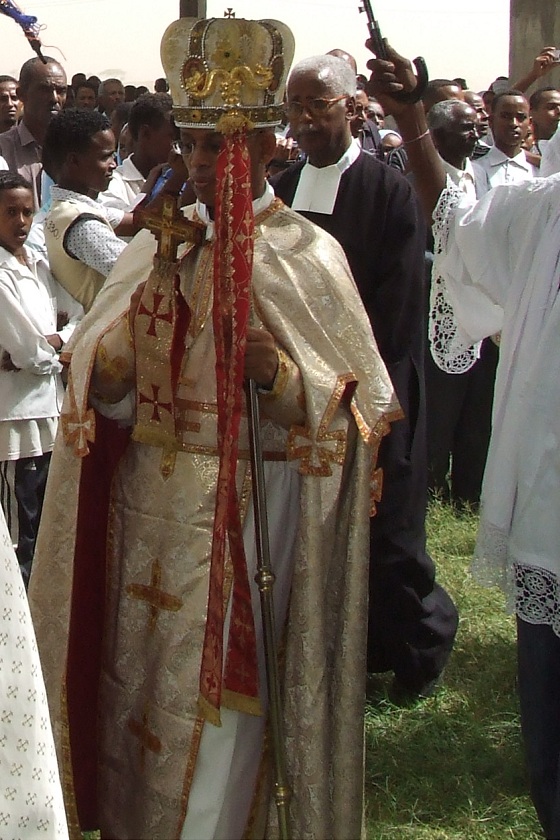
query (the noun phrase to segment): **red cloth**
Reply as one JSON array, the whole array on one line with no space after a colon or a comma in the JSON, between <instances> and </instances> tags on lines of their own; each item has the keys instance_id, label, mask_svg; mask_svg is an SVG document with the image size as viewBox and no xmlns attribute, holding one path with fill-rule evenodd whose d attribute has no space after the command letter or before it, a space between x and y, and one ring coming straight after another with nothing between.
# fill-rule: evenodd
<instances>
[{"instance_id":1,"label":"red cloth","mask_svg":"<svg viewBox=\"0 0 560 840\"><path fill-rule=\"evenodd\" d=\"M82 830L95 830L99 825L97 806L98 740L98 702L104 622L106 582L106 546L111 484L115 470L128 444L131 430L118 428L118 424L96 413L96 439L90 446L90 453L83 461L80 481L77 529L67 670L67 703L74 786L79 822Z\"/></svg>"},{"instance_id":2,"label":"red cloth","mask_svg":"<svg viewBox=\"0 0 560 840\"><path fill-rule=\"evenodd\" d=\"M207 621L200 677L201 711L208 719L218 723L223 687L258 704L258 678L255 634L236 483L239 429L244 397L244 361L250 309L254 222L249 154L244 132L226 137L218 158L215 218L213 325L215 334L218 418L218 448L220 457L211 563ZM227 539L233 567L232 609L225 672L223 667L224 589L224 568Z\"/></svg>"}]
</instances>

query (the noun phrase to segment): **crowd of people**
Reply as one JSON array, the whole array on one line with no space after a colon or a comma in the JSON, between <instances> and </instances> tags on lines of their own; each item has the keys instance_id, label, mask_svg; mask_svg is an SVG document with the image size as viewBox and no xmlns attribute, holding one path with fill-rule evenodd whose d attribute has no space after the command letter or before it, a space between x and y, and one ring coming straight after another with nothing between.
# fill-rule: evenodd
<instances>
[{"instance_id":1,"label":"crowd of people","mask_svg":"<svg viewBox=\"0 0 560 840\"><path fill-rule=\"evenodd\" d=\"M48 837L100 829L102 837L200 838L276 836L283 807L294 837L359 838L363 823L363 706L375 673L393 673L390 696L394 703L418 702L438 691L460 618L427 550L425 520L429 493L460 511L481 511L475 573L508 589L517 610L521 711L533 800L547 838L560 837L560 641L560 605L555 508L558 490L554 348L558 250L555 170L560 170L560 94L545 78L558 63L555 50L545 47L522 80L496 79L485 91L471 91L463 78L433 79L405 104L397 94L417 83L407 62L391 50L391 62L372 59L370 79L343 48L292 64L294 37L281 22L233 19L176 20L162 36L165 75L151 91L77 72L69 82L63 65L49 57L30 58L16 79L0 75L0 483L7 574L34 619L20 632L32 649L36 632L62 781L53 760L47 788L27 809L8 807L6 819L31 839L43 823ZM263 528L269 542L274 608L268 624L262 600ZM24 773L33 776L37 749L54 749L44 708ZM274 796L278 754L284 748L289 801ZM266 515L255 484L254 436L260 439ZM18 715L8 736L17 753L27 723ZM279 647L277 693L268 681L275 636ZM282 733L271 728L280 697ZM257 418L245 401L249 381Z\"/></svg>"}]
</instances>

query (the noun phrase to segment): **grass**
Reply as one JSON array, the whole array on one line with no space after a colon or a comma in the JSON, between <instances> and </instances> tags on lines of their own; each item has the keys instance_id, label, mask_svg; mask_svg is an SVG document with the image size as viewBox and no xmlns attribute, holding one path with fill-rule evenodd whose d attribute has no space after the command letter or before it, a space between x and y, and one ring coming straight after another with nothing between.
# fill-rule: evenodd
<instances>
[{"instance_id":1,"label":"grass","mask_svg":"<svg viewBox=\"0 0 560 840\"><path fill-rule=\"evenodd\" d=\"M366 791L368 807L368 839L373 840L536 840L543 838L529 797L523 762L515 684L515 636L513 619L505 613L500 592L481 588L472 580L468 571L476 530L476 516L455 514L439 502L430 507L428 522L429 550L437 565L438 578L454 598L461 618L455 647L445 672L444 684L432 698L404 709L395 706L387 699L388 675L382 676L378 693L366 711L367 750L366 767Z\"/></svg>"}]
</instances>

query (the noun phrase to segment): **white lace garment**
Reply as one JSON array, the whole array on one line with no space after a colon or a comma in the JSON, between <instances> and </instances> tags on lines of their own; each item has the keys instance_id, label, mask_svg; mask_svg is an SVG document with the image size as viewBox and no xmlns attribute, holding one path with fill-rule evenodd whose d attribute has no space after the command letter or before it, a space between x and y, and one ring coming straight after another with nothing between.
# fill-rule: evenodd
<instances>
[{"instance_id":1,"label":"white lace garment","mask_svg":"<svg viewBox=\"0 0 560 840\"><path fill-rule=\"evenodd\" d=\"M439 278L442 313L448 301L453 317L446 325L442 349L452 360L460 349L502 330L499 365L496 379L492 434L481 498L481 519L472 569L481 583L501 585L520 618L530 623L547 624L560 636L560 515L560 379L558 375L560 347L560 175L548 179L494 189L470 209L461 206L459 191L448 182L435 212L436 253L434 271Z\"/></svg>"}]
</instances>

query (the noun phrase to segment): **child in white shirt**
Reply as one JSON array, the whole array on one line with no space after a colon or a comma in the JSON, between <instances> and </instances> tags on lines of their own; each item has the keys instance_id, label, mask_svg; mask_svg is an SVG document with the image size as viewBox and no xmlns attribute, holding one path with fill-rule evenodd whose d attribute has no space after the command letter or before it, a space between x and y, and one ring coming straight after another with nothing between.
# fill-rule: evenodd
<instances>
[{"instance_id":1,"label":"child in white shirt","mask_svg":"<svg viewBox=\"0 0 560 840\"><path fill-rule=\"evenodd\" d=\"M15 492L18 508L18 541L17 554L24 581L28 582L42 506L51 452L53 448L64 391L61 376L62 366L58 355L83 313L82 308L54 280L43 257L24 245L33 219L33 195L31 186L21 175L0 171L0 461L15 460Z\"/></svg>"}]
</instances>

